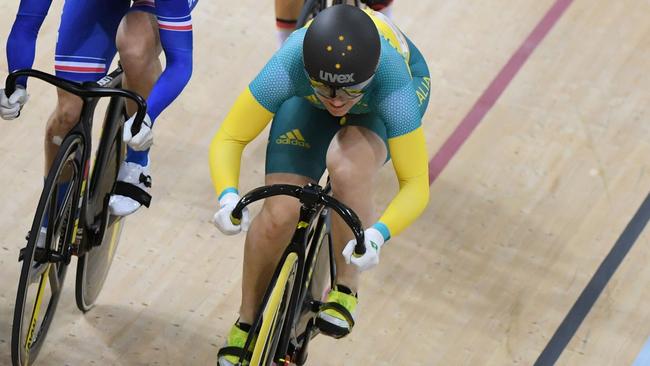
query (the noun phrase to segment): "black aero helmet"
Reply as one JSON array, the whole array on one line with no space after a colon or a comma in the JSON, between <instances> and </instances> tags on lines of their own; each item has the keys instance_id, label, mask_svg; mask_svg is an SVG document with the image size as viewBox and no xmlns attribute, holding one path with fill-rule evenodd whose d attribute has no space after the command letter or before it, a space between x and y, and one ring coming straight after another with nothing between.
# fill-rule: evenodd
<instances>
[{"instance_id":1,"label":"black aero helmet","mask_svg":"<svg viewBox=\"0 0 650 366\"><path fill-rule=\"evenodd\" d=\"M379 59L381 47L378 31L372 19L362 10L357 7L348 5L334 5L320 12L314 19L307 29L303 43L303 58L306 71L310 78L316 81L335 88L357 85L371 78L375 73Z\"/></svg>"}]
</instances>

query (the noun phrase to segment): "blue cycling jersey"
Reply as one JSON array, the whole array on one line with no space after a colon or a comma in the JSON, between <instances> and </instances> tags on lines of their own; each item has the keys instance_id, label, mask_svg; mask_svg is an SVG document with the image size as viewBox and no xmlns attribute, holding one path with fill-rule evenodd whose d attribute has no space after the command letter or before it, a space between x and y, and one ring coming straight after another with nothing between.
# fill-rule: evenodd
<instances>
[{"instance_id":1,"label":"blue cycling jersey","mask_svg":"<svg viewBox=\"0 0 650 366\"><path fill-rule=\"evenodd\" d=\"M66 0L61 18L55 58L55 71L57 75L66 79L79 82L98 80L106 74L116 52L115 39L117 28L124 15L129 11L144 11L154 14L158 20L161 44L166 57L166 68L154 86L147 100L149 115L153 121L180 93L189 80L192 70L192 25L190 13L196 4L196 0L136 0L132 5L130 0ZM37 35L51 4L52 0L21 0L16 18L7 42L7 56L9 71L33 66ZM26 78L20 78L17 83L26 87Z\"/></svg>"}]
</instances>

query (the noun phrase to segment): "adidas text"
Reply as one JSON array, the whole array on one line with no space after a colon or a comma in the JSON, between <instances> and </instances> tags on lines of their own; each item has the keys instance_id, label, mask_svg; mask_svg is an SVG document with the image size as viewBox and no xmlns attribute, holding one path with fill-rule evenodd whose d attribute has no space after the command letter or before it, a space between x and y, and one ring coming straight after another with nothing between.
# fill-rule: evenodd
<instances>
[{"instance_id":1,"label":"adidas text","mask_svg":"<svg viewBox=\"0 0 650 366\"><path fill-rule=\"evenodd\" d=\"M310 148L310 144L306 142L299 129L294 129L284 134L280 135L275 141L277 144L281 144L299 146L305 148Z\"/></svg>"},{"instance_id":2,"label":"adidas text","mask_svg":"<svg viewBox=\"0 0 650 366\"><path fill-rule=\"evenodd\" d=\"M311 147L309 143L306 142L293 139L283 138L277 138L276 141L277 144L281 144L298 146L302 147L309 148Z\"/></svg>"}]
</instances>

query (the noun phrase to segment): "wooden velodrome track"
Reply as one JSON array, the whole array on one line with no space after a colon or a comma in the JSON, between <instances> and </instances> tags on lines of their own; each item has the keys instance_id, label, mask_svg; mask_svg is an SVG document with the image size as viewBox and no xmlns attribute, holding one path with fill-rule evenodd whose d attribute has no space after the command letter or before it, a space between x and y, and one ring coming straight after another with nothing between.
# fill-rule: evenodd
<instances>
[{"instance_id":1,"label":"wooden velodrome track","mask_svg":"<svg viewBox=\"0 0 650 366\"><path fill-rule=\"evenodd\" d=\"M490 110L431 187L430 205L419 221L382 251L380 267L364 275L359 322L351 336L338 342L321 336L311 346L310 365L532 365L540 357L574 304L646 198L650 187L650 2L643 0L574 0L564 13L557 14L546 35L493 106L475 103L522 43L529 52L535 45L523 42L551 8L564 0L475 1L461 0L396 0L394 19L427 57L432 77L431 102L424 122L430 156L434 156L469 110ZM247 0L228 2L203 0L194 11L195 57L194 77L181 97L158 119L153 153L154 201L152 208L129 217L105 288L94 310L83 316L74 305L74 265L70 268L61 303L37 364L42 365L211 365L236 315L240 294L243 237L224 237L209 222L217 205L207 166L207 145L231 104L276 48L272 1ZM31 98L18 121L0 121L0 365L8 365L11 323L19 269L18 257L42 186L42 139L44 124L55 103L54 89L34 80L29 85ZM573 336L556 347L559 365L648 365L638 358L650 333L650 229L644 228ZM36 67L51 72L61 1L55 1L39 39ZM246 151L241 190L246 191L263 183L265 138L258 138ZM3 1L0 6L0 41L2 52L19 1ZM382 172L375 202L383 208L397 187L389 165ZM0 77L6 76L6 61L2 56Z\"/></svg>"}]
</instances>

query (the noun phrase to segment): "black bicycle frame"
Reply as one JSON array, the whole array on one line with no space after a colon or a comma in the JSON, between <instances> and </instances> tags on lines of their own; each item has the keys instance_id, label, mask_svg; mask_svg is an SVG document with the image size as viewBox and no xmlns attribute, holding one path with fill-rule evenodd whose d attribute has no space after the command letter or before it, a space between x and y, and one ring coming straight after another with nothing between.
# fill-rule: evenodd
<instances>
[{"instance_id":1,"label":"black bicycle frame","mask_svg":"<svg viewBox=\"0 0 650 366\"><path fill-rule=\"evenodd\" d=\"M281 354L286 354L292 339L292 332L300 320L305 306L309 306L307 310L316 313L318 310L306 303L309 287L319 252L322 248L320 247L325 228L324 213L325 207L321 206L316 208L312 211L308 210L301 210L300 218L299 222L309 222L308 226L304 228L304 232L299 233L297 229L287 250L287 254L290 252L296 252L299 258L298 269L294 283L287 311L287 315L291 321L286 321L283 326L280 339L276 351L280 350ZM314 325L307 323L305 331L310 333ZM301 349L305 346L305 342L309 342L310 334L306 334ZM310 230L314 222L316 220L316 227ZM301 335L296 333L296 341L299 343L298 337ZM331 273L333 282L335 277L335 273ZM330 256L330 261L334 261L334 257ZM330 240L329 246L331 249L332 245Z\"/></svg>"},{"instance_id":2,"label":"black bicycle frame","mask_svg":"<svg viewBox=\"0 0 650 366\"><path fill-rule=\"evenodd\" d=\"M331 196L324 193L321 187L315 184L309 184L303 187L285 184L278 184L268 186L260 187L251 191L241 198L233 210L231 216L238 220L241 220L243 208L252 203L259 200L274 196L282 195L291 196L299 199L302 204L301 209L301 215L304 208L313 210L318 206L327 207L333 209L344 221L349 226L353 233L357 242L355 249L357 255L365 254L364 235L361 222L357 215L348 207ZM311 221L312 217L307 216L307 222ZM295 238L297 233L293 233Z\"/></svg>"},{"instance_id":3,"label":"black bicycle frame","mask_svg":"<svg viewBox=\"0 0 650 366\"><path fill-rule=\"evenodd\" d=\"M352 210L328 194L319 186L315 184L309 184L303 187L280 184L261 187L251 191L240 200L233 210L232 217L237 220L241 220L243 208L253 202L273 196L282 195L292 196L299 199L302 204L300 208L299 220L292 238L279 263L282 263L288 254L294 252L298 257L298 269L293 285L290 299L287 310L287 315L291 321L285 321L277 349L287 352L291 337L291 331L297 316L299 316L308 288L311 273L305 274L306 250L310 249L309 258L311 263L317 259L313 257L317 255L313 246L324 229L325 223L321 220L313 231L309 231L314 221L318 219L325 208L330 208L338 214L351 229L357 242L355 249L355 255L363 255L365 251L363 227L359 218ZM250 329L256 330L260 326L261 316L258 316ZM251 338L249 337L243 349L249 349ZM268 301L269 292L268 290L262 303ZM313 262L309 266L313 270ZM278 275L277 269L274 278ZM312 245L308 246L311 239ZM333 260L333 256L329 259Z\"/></svg>"},{"instance_id":4,"label":"black bicycle frame","mask_svg":"<svg viewBox=\"0 0 650 366\"><path fill-rule=\"evenodd\" d=\"M5 93L8 97L15 91L17 78L21 76L34 77L81 98L83 102L79 120L66 136L78 135L82 142L83 149L82 160L82 181L87 184L90 165L90 159L92 152L92 131L94 110L100 98L105 97L111 98L107 112L112 114L107 116L107 121L117 121L122 110L121 105L125 101L121 98L126 98L135 102L138 108L131 131L134 135L138 133L146 112L146 101L136 93L119 88L122 80L123 71L119 65L118 68L97 82L76 83L37 70L29 69L18 70L8 75L5 87ZM83 183L75 193L77 198L72 202L80 211L80 227L86 229L95 234L100 234L101 226L97 214L104 211L104 207L95 207L97 203L89 202L89 193L95 188L101 175L101 174L94 174L88 188ZM104 126L101 136L95 166L102 167L110 157L108 153L113 139L120 127L115 123ZM78 255L82 255L87 248L82 246ZM79 207L79 197L83 204Z\"/></svg>"}]
</instances>

